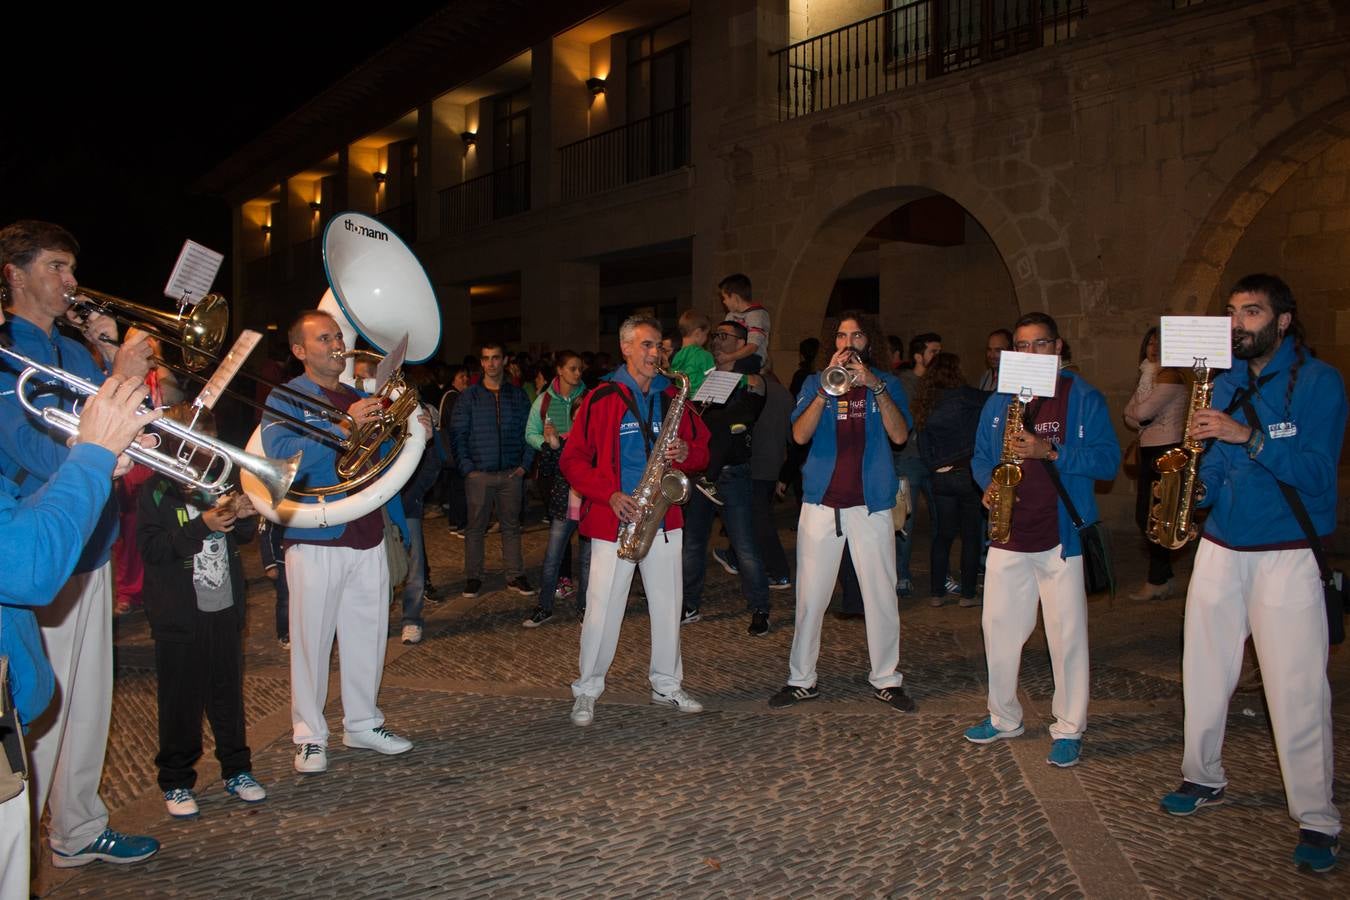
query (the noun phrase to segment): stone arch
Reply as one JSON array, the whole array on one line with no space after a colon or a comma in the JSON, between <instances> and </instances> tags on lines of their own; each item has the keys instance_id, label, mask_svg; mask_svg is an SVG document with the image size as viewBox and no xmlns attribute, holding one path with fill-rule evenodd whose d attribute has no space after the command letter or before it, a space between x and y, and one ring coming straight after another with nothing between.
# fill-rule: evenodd
<instances>
[{"instance_id":1,"label":"stone arch","mask_svg":"<svg viewBox=\"0 0 1350 900\"><path fill-rule=\"evenodd\" d=\"M1046 310L1058 318L1066 335L1079 335L1076 325L1105 298L1105 282L1094 238L1077 214L1070 192L1056 180L1030 180L996 191L983 187L969 171L924 164L852 173L820 189L778 249L771 275L769 296L775 297L773 347L784 358L793 348L793 336L818 330L835 278L853 249L874 224L898 207L920 198L941 193L959 204L985 229L1008 269L1019 311ZM1092 356L1090 338L1075 344L1076 360Z\"/></svg>"},{"instance_id":2,"label":"stone arch","mask_svg":"<svg viewBox=\"0 0 1350 900\"><path fill-rule=\"evenodd\" d=\"M1231 171L1222 171L1222 160L1230 156L1221 145L1203 171L1210 177L1226 185L1196 229L1169 292L1171 310L1179 314L1203 315L1217 312L1221 275L1246 229L1280 188L1303 166L1337 142L1350 138L1350 97L1313 112L1289 126L1239 165L1230 165ZM1257 134L1270 131L1270 119L1280 117L1278 111L1270 111L1243 128Z\"/></svg>"}]
</instances>

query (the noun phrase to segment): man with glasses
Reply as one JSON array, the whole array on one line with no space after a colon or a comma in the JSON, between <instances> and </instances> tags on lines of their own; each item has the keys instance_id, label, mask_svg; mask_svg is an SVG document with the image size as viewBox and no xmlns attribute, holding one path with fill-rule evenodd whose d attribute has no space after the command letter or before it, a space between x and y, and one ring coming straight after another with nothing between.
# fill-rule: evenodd
<instances>
[{"instance_id":1,"label":"man with glasses","mask_svg":"<svg viewBox=\"0 0 1350 900\"><path fill-rule=\"evenodd\" d=\"M988 718L965 732L967 741L984 745L1025 732L1016 689L1023 646L1036 626L1038 606L1042 609L1055 684L1049 764L1065 768L1079 763L1089 695L1087 610L1080 537L1049 472L1053 464L1075 508L1086 523L1098 520L1093 482L1113 478L1120 462L1120 451L1103 395L1074 372L1060 369L1054 397L1032 399L1025 408L1022 431L1011 436L1012 448L1023 461L1008 541L990 545L987 562L982 623L988 668ZM996 393L986 402L981 417L971 471L984 490L983 504L988 509L992 496L992 471L1002 458L1007 410L1014 397ZM1055 321L1044 313L1029 313L1016 322L1012 348L1021 353L1059 355L1062 345Z\"/></svg>"},{"instance_id":2,"label":"man with glasses","mask_svg":"<svg viewBox=\"0 0 1350 900\"><path fill-rule=\"evenodd\" d=\"M482 381L467 388L455 404L450 429L458 467L464 479L467 510L464 598L477 597L482 588L485 536L494 508L501 524L502 549L508 588L525 597L536 593L524 575L520 530L520 518L524 477L534 453L525 442L525 426L531 404L522 389L504 381L506 355L502 344L491 341L483 343L480 358L483 368Z\"/></svg>"},{"instance_id":3,"label":"man with glasses","mask_svg":"<svg viewBox=\"0 0 1350 900\"><path fill-rule=\"evenodd\" d=\"M751 457L753 427L765 404L764 379L748 373L723 404L707 408L702 417L709 430L709 478L714 480L722 505L722 518L737 561L736 569L751 617L747 632L756 637L767 633L769 608L768 581L755 540L752 504ZM682 557L684 589L683 625L698 621L707 564L707 545L716 508L706 495L694 491L685 512L685 531ZM718 324L711 337L721 362L717 364L718 371L745 371L748 359L736 355L747 343L747 329L740 323L728 320Z\"/></svg>"}]
</instances>

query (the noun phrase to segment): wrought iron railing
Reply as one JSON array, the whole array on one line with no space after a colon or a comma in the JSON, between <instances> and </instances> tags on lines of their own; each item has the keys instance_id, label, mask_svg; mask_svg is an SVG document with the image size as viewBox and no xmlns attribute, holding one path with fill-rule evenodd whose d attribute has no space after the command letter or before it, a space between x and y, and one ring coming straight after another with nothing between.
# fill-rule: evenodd
<instances>
[{"instance_id":1,"label":"wrought iron railing","mask_svg":"<svg viewBox=\"0 0 1350 900\"><path fill-rule=\"evenodd\" d=\"M788 119L866 99L984 63L1048 45L1060 44L1073 36L1087 9L1086 0L916 0L777 51L779 119Z\"/></svg>"},{"instance_id":2,"label":"wrought iron railing","mask_svg":"<svg viewBox=\"0 0 1350 900\"><path fill-rule=\"evenodd\" d=\"M669 172L690 164L690 105L685 105L621 126L559 148L560 159L561 197L566 201Z\"/></svg>"},{"instance_id":3,"label":"wrought iron railing","mask_svg":"<svg viewBox=\"0 0 1350 900\"><path fill-rule=\"evenodd\" d=\"M439 191L441 228L444 234L458 234L489 223L495 220L527 211L530 207L530 190L529 163L524 161Z\"/></svg>"}]
</instances>

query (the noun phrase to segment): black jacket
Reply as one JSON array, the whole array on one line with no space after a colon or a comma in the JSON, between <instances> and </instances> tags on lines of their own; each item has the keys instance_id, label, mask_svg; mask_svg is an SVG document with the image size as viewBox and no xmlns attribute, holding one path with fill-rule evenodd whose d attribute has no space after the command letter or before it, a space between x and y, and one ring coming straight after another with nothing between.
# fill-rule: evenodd
<instances>
[{"instance_id":1,"label":"black jacket","mask_svg":"<svg viewBox=\"0 0 1350 900\"><path fill-rule=\"evenodd\" d=\"M989 393L967 386L940 390L922 428L918 433L918 447L921 458L930 471L949 465L964 469L970 469L982 409Z\"/></svg>"},{"instance_id":2,"label":"black jacket","mask_svg":"<svg viewBox=\"0 0 1350 900\"><path fill-rule=\"evenodd\" d=\"M189 519L183 493L179 486L165 477L156 475L143 484L139 495L136 542L144 563L143 604L153 637L156 641L189 642L195 637L198 612L193 577L193 558L201 549L210 531L202 517ZM227 534L227 542L234 611L241 629L244 623L246 585L238 545L252 540L257 529L258 517L238 520L233 531Z\"/></svg>"}]
</instances>

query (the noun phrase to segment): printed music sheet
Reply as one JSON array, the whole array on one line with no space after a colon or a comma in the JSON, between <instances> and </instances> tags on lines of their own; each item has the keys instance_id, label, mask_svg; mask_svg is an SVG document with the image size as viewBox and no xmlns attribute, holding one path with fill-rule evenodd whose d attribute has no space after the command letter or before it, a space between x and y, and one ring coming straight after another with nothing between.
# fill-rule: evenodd
<instances>
[{"instance_id":1,"label":"printed music sheet","mask_svg":"<svg viewBox=\"0 0 1350 900\"><path fill-rule=\"evenodd\" d=\"M1010 351L1003 351L1000 358L997 392L1022 396L1053 397L1055 393L1060 365L1060 356Z\"/></svg>"},{"instance_id":2,"label":"printed music sheet","mask_svg":"<svg viewBox=\"0 0 1350 900\"><path fill-rule=\"evenodd\" d=\"M1209 369L1226 369L1232 366L1232 335L1230 318L1226 316L1162 316L1160 331L1160 363L1165 367L1194 368L1200 358Z\"/></svg>"}]
</instances>

